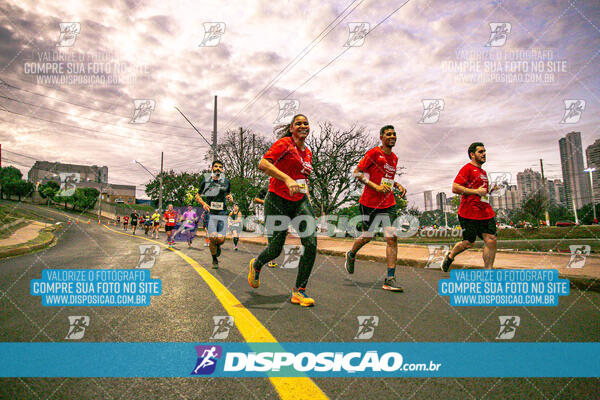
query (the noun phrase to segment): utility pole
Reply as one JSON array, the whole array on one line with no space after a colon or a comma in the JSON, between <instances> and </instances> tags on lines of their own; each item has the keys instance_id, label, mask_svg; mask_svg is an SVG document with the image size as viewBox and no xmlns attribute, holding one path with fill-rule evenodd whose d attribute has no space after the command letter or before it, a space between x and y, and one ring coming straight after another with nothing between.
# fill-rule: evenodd
<instances>
[{"instance_id":1,"label":"utility pole","mask_svg":"<svg viewBox=\"0 0 600 400\"><path fill-rule=\"evenodd\" d=\"M161 152L161 166L159 178L159 186L160 184L159 193L159 213L162 212L163 189L163 152Z\"/></svg>"},{"instance_id":2,"label":"utility pole","mask_svg":"<svg viewBox=\"0 0 600 400\"><path fill-rule=\"evenodd\" d=\"M244 171L244 164L243 160L244 152L244 140L243 136L244 132L243 133L243 129L240 125L239 131L240 147L240 170L241 178L243 179L245 178Z\"/></svg>"},{"instance_id":3,"label":"utility pole","mask_svg":"<svg viewBox=\"0 0 600 400\"><path fill-rule=\"evenodd\" d=\"M217 144L217 97L215 94L214 99L214 106L213 127L212 148L212 161L213 163L216 159L217 155L216 156Z\"/></svg>"},{"instance_id":4,"label":"utility pole","mask_svg":"<svg viewBox=\"0 0 600 400\"><path fill-rule=\"evenodd\" d=\"M546 224L546 226L550 226L549 213L548 214L547 202L548 198L546 190L546 185L544 176L543 161L544 160L540 159L541 175L542 179L543 193L544 202L543 204L545 216Z\"/></svg>"}]
</instances>

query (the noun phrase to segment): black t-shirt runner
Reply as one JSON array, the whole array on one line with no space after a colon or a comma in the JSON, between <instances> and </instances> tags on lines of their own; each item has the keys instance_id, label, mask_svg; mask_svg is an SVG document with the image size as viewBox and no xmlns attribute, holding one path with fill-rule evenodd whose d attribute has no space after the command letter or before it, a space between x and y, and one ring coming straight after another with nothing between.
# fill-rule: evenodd
<instances>
[{"instance_id":1,"label":"black t-shirt runner","mask_svg":"<svg viewBox=\"0 0 600 400\"><path fill-rule=\"evenodd\" d=\"M227 206L226 197L230 192L230 183L227 178L223 177L215 181L211 176L203 181L200 186L198 193L202 198L211 208L210 214L223 215L227 215Z\"/></svg>"},{"instance_id":2,"label":"black t-shirt runner","mask_svg":"<svg viewBox=\"0 0 600 400\"><path fill-rule=\"evenodd\" d=\"M134 225L134 224L137 225L138 219L138 215L134 213L132 213L131 216L131 224Z\"/></svg>"}]
</instances>

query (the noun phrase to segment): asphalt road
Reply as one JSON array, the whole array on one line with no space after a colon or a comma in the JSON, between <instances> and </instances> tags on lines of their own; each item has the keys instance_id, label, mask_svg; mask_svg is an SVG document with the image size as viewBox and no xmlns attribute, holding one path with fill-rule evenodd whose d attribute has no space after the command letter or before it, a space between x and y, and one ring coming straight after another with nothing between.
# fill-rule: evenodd
<instances>
[{"instance_id":1,"label":"asphalt road","mask_svg":"<svg viewBox=\"0 0 600 400\"><path fill-rule=\"evenodd\" d=\"M264 269L261 275L261 287L256 290L250 288L246 280L248 260L261 251L261 247L242 243L238 252L232 251L232 242L226 242L218 270L210 269L211 257L202 240L196 240L192 249L181 243L176 247L208 269L268 330L280 342L331 342L354 341L359 327L356 316L377 315L379 320L371 342L496 342L501 314L520 316L521 323L512 342L600 342L600 294L571 288L571 295L560 298L559 307L451 307L446 298L437 295L438 279L448 277L442 271L403 267L396 272L405 289L405 293L392 293L381 290L385 268L381 263L357 260L355 273L351 280L345 277L342 258L318 254L307 292L317 301L314 308L302 308L289 303L289 293L295 281L297 269ZM142 238L121 235L96 224L72 224L58 232L58 241L55 246L33 254L0 261L0 342L66 342L69 315L87 315L91 319L82 342L212 342L213 316L223 316L228 314L205 281L187 262L173 252L162 248L150 274L162 281L162 296L153 297L149 307L43 307L39 297L30 296L30 279L40 279L42 268L135 268L139 258L139 245L148 243ZM449 378L320 378L312 380L331 398L349 399L368 398L438 399L600 399L600 379L544 378L497 379ZM165 378L0 378L0 399L134 399L277 398L277 393L268 379ZM234 327L225 341L245 341L239 331ZM38 212L47 213L58 220L66 221L64 216L37 208ZM65 362L78 363L65 355Z\"/></svg>"}]
</instances>

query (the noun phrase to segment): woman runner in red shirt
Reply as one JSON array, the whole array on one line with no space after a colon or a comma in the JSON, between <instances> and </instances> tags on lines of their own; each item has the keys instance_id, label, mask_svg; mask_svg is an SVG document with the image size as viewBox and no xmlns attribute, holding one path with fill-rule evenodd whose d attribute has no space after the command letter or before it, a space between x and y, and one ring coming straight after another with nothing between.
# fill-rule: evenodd
<instances>
[{"instance_id":1,"label":"woman runner in red shirt","mask_svg":"<svg viewBox=\"0 0 600 400\"><path fill-rule=\"evenodd\" d=\"M305 140L310 130L306 116L299 114L293 117L289 125L282 126L278 131L282 137L274 143L260 161L258 168L270 176L269 191L264 200L265 225L268 236L268 247L256 258L250 259L248 280L251 287L259 288L259 274L263 266L280 255L286 238L290 221L300 236L304 251L299 260L298 272L295 286L292 291L291 302L303 306L314 306L314 300L306 295L305 289L315 261L317 245L316 232L316 222L308 196L307 178L311 171L312 152L305 145ZM280 223L286 217L290 219L284 223Z\"/></svg>"}]
</instances>

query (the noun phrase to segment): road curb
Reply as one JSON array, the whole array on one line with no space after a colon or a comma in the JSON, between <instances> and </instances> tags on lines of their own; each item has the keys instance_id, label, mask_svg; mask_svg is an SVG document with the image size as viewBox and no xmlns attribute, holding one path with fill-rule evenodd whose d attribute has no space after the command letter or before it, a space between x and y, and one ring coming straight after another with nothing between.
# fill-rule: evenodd
<instances>
[{"instance_id":1,"label":"road curb","mask_svg":"<svg viewBox=\"0 0 600 400\"><path fill-rule=\"evenodd\" d=\"M600 279L589 276L570 275L559 272L559 277L562 279L568 279L571 286L581 290L600 292ZM397 263L399 265L425 269L428 261L417 259L410 259L399 257ZM357 259L380 262L385 262L386 258L382 256L357 254ZM321 249L317 249L318 253L327 255L344 257L346 252L341 250ZM454 262L452 267L463 269L481 269L482 267L470 265L458 262ZM259 241L247 238L240 238L240 242L243 242L262 245ZM509 269L500 267L496 269ZM232 239L228 237L227 240Z\"/></svg>"}]
</instances>

